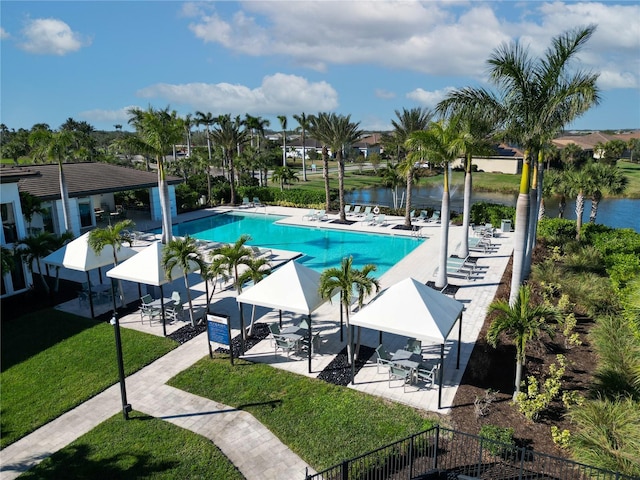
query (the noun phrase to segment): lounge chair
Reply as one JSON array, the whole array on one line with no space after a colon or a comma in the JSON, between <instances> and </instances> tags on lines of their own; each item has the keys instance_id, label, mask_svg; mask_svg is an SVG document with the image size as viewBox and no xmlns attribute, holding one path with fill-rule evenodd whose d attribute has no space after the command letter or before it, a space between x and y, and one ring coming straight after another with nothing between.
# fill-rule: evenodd
<instances>
[{"instance_id":1,"label":"lounge chair","mask_svg":"<svg viewBox=\"0 0 640 480\"><path fill-rule=\"evenodd\" d=\"M268 256L270 257L273 253L271 249L266 248L262 248L262 249L256 246L249 246L249 247L252 251L254 257L257 258L263 256Z\"/></svg>"},{"instance_id":2,"label":"lounge chair","mask_svg":"<svg viewBox=\"0 0 640 480\"><path fill-rule=\"evenodd\" d=\"M320 221L324 221L328 219L328 217L326 213L326 210L323 209L318 211L317 210L314 220Z\"/></svg>"},{"instance_id":3,"label":"lounge chair","mask_svg":"<svg viewBox=\"0 0 640 480\"><path fill-rule=\"evenodd\" d=\"M369 213L365 215L362 221L365 224L373 226L375 223L375 217L373 213Z\"/></svg>"},{"instance_id":4,"label":"lounge chair","mask_svg":"<svg viewBox=\"0 0 640 480\"><path fill-rule=\"evenodd\" d=\"M416 221L423 222L427 222L429 218L429 215L427 210L422 210L420 214L416 219Z\"/></svg>"},{"instance_id":5,"label":"lounge chair","mask_svg":"<svg viewBox=\"0 0 640 480\"><path fill-rule=\"evenodd\" d=\"M384 214L378 214L378 215L374 217L374 220L373 225L376 226L383 226L387 225L386 219L386 215Z\"/></svg>"},{"instance_id":6,"label":"lounge chair","mask_svg":"<svg viewBox=\"0 0 640 480\"><path fill-rule=\"evenodd\" d=\"M380 373L379 369L381 365L382 366L389 367L391 363L391 356L386 350L381 343L375 350L377 356L376 359L377 368L377 372Z\"/></svg>"},{"instance_id":7,"label":"lounge chair","mask_svg":"<svg viewBox=\"0 0 640 480\"><path fill-rule=\"evenodd\" d=\"M313 209L310 209L307 214L303 215L302 218L304 220L306 219L312 221L316 220L317 210Z\"/></svg>"},{"instance_id":8,"label":"lounge chair","mask_svg":"<svg viewBox=\"0 0 640 480\"><path fill-rule=\"evenodd\" d=\"M248 197L243 197L242 203L241 207L246 208L252 207L254 206L252 202L251 203Z\"/></svg>"},{"instance_id":9,"label":"lounge chair","mask_svg":"<svg viewBox=\"0 0 640 480\"><path fill-rule=\"evenodd\" d=\"M253 197L253 201L252 202L254 207L265 207L265 206L260 200L258 197Z\"/></svg>"},{"instance_id":10,"label":"lounge chair","mask_svg":"<svg viewBox=\"0 0 640 480\"><path fill-rule=\"evenodd\" d=\"M370 206L366 206L364 210L359 216L366 217L370 214L372 213L372 207Z\"/></svg>"},{"instance_id":11,"label":"lounge chair","mask_svg":"<svg viewBox=\"0 0 640 480\"><path fill-rule=\"evenodd\" d=\"M357 217L358 217L361 215L361 211L362 207L360 205L356 205L351 212L351 215Z\"/></svg>"},{"instance_id":12,"label":"lounge chair","mask_svg":"<svg viewBox=\"0 0 640 480\"><path fill-rule=\"evenodd\" d=\"M351 211L352 205L350 204L346 205L345 204L344 211L345 215L349 215Z\"/></svg>"},{"instance_id":13,"label":"lounge chair","mask_svg":"<svg viewBox=\"0 0 640 480\"><path fill-rule=\"evenodd\" d=\"M440 220L440 211L436 210L437 211L434 211L432 215L427 221L427 223L438 223Z\"/></svg>"},{"instance_id":14,"label":"lounge chair","mask_svg":"<svg viewBox=\"0 0 640 480\"><path fill-rule=\"evenodd\" d=\"M468 237L468 246L469 250L476 251L481 251L485 253L491 248L491 243L488 238L474 237Z\"/></svg>"}]
</instances>

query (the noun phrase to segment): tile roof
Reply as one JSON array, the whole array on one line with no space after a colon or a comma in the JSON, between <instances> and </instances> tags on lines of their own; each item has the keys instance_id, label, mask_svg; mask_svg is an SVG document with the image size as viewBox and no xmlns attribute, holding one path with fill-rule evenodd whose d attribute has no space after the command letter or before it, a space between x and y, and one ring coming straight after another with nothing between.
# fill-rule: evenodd
<instances>
[{"instance_id":1,"label":"tile roof","mask_svg":"<svg viewBox=\"0 0 640 480\"><path fill-rule=\"evenodd\" d=\"M26 167L20 166L0 165L0 183L14 183L18 182L21 178L31 176L38 176L40 175L38 171L34 169Z\"/></svg>"},{"instance_id":2,"label":"tile roof","mask_svg":"<svg viewBox=\"0 0 640 480\"><path fill-rule=\"evenodd\" d=\"M157 172L149 172L111 164L86 162L87 163L63 163L64 172L70 197L81 197L90 195L146 188L157 186ZM19 190L28 192L44 200L60 199L60 192L58 170L58 164L31 165L28 169L40 172L39 176L24 177L19 180ZM177 184L182 181L179 177L167 176L167 184Z\"/></svg>"}]
</instances>

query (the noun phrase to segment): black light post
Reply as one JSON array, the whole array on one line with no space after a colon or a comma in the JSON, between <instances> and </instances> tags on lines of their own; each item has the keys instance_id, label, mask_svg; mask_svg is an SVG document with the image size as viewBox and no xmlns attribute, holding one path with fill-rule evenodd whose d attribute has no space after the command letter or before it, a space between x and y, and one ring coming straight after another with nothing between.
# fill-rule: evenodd
<instances>
[{"instance_id":1,"label":"black light post","mask_svg":"<svg viewBox=\"0 0 640 480\"><path fill-rule=\"evenodd\" d=\"M129 420L128 414L132 408L127 402L124 368L123 363L123 358L119 322L115 310L110 323L114 326L114 330L116 346L117 359L118 365L120 386L122 403L123 413L125 420Z\"/></svg>"}]
</instances>

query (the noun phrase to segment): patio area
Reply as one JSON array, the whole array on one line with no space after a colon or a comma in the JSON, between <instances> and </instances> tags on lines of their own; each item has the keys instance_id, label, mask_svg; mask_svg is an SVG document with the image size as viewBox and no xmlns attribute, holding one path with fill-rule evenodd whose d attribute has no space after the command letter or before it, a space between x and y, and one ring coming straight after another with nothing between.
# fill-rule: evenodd
<instances>
[{"instance_id":1,"label":"patio area","mask_svg":"<svg viewBox=\"0 0 640 480\"><path fill-rule=\"evenodd\" d=\"M463 306L460 354L460 368L456 370L457 334L451 335L444 348L444 371L441 407L438 410L438 386L429 387L422 384L398 388L398 380L389 387L389 375L386 368L377 368L375 354L356 374L354 384L348 387L422 409L446 414L451 406L458 386L488 309L513 249L513 233L503 233L493 240L494 248L489 253L473 252L477 256L475 274L468 278L450 278L449 282L458 287L455 297ZM319 334L319 343L311 358L311 374L308 370L307 352L287 354L281 350L275 351L271 337L258 342L245 352L243 359L264 363L298 374L316 377L331 364L346 345L346 326L341 339L339 303L323 303L313 314L312 332ZM381 291L409 277L425 284L435 279L434 274L438 261L437 249L439 244L440 226L435 224L421 225L421 235L430 238L379 278ZM392 228L404 222L402 217L386 217L387 226L373 226L360 222L350 225L341 225L330 222L338 216L330 213L328 221L310 223L304 216L308 210L269 206L256 209L259 213L268 213L288 216L285 223L326 228L344 229L401 235L415 235L414 232ZM233 337L240 335L240 316L235 290L228 283L217 286L208 308L210 312L230 316ZM120 317L120 326L156 335L163 335L162 322L141 321L139 310ZM207 308L205 285L197 274L190 274L189 281L195 311L204 312ZM161 295L157 288L124 281L123 288L127 303L135 305L142 294L149 293L156 299ZM255 322L270 324L280 322L280 311L258 305L255 309ZM427 362L440 362L440 343L435 339L432 344L422 338L422 357ZM403 348L407 342L407 336L384 333L382 339L385 349L390 353ZM361 343L369 353L379 345L379 332L362 327ZM181 277L163 286L163 297L170 297L173 291L178 291L186 305L185 281ZM76 299L57 306L61 310L89 317L88 307ZM271 259L274 267L298 256L298 252L274 251ZM166 324L167 336L189 324L189 314L185 309L179 321ZM307 316L282 312L282 327L297 325ZM462 227L450 226L449 245L456 246L462 237ZM207 210L179 216L179 221L186 221L213 213ZM112 311L112 304L104 303L95 306L96 315ZM245 328L250 323L252 316L252 305L244 305ZM195 341L202 342L202 354L207 356L206 334L201 334ZM76 275L79 282L84 281L84 273L64 270L63 276ZM150 243L136 241L131 248L142 249ZM103 272L103 283L109 282ZM458 323L452 329L457 332ZM456 253L451 248L449 254Z\"/></svg>"}]
</instances>

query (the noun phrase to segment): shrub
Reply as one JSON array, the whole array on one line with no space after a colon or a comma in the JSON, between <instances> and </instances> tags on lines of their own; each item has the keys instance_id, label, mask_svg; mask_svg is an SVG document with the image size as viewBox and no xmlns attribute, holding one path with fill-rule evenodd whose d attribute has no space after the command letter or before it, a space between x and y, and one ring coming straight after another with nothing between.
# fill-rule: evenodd
<instances>
[{"instance_id":1,"label":"shrub","mask_svg":"<svg viewBox=\"0 0 640 480\"><path fill-rule=\"evenodd\" d=\"M527 392L519 392L516 397L516 400L519 411L528 419L536 422L541 412L548 408L552 401L559 396L561 387L561 379L564 374L566 367L566 358L562 355L556 355L557 365L554 363L549 366L549 375L544 381L542 387L540 387L537 379L531 375L528 378Z\"/></svg>"},{"instance_id":2,"label":"shrub","mask_svg":"<svg viewBox=\"0 0 640 480\"><path fill-rule=\"evenodd\" d=\"M500 225L502 219L509 219L515 225L515 208L513 207L485 202L479 202L472 205L470 213L470 221L476 225L490 223L495 226Z\"/></svg>"},{"instance_id":3,"label":"shrub","mask_svg":"<svg viewBox=\"0 0 640 480\"><path fill-rule=\"evenodd\" d=\"M491 389L487 389L483 398L476 396L474 402L474 412L477 418L484 417L489 413L489 409L491 405L496 398L496 392Z\"/></svg>"},{"instance_id":4,"label":"shrub","mask_svg":"<svg viewBox=\"0 0 640 480\"><path fill-rule=\"evenodd\" d=\"M562 246L568 242L575 241L576 223L575 221L559 218L544 218L539 221L537 229L537 236L547 241L551 245Z\"/></svg>"},{"instance_id":5,"label":"shrub","mask_svg":"<svg viewBox=\"0 0 640 480\"><path fill-rule=\"evenodd\" d=\"M561 448L565 449L569 447L570 434L569 430L565 429L561 431L557 426L551 426L551 433L553 442Z\"/></svg>"},{"instance_id":6,"label":"shrub","mask_svg":"<svg viewBox=\"0 0 640 480\"><path fill-rule=\"evenodd\" d=\"M491 424L485 424L480 428L479 436L491 441L484 443L486 449L494 455L500 456L510 447L515 447L515 442L513 436L515 430L511 427L502 427Z\"/></svg>"}]
</instances>

